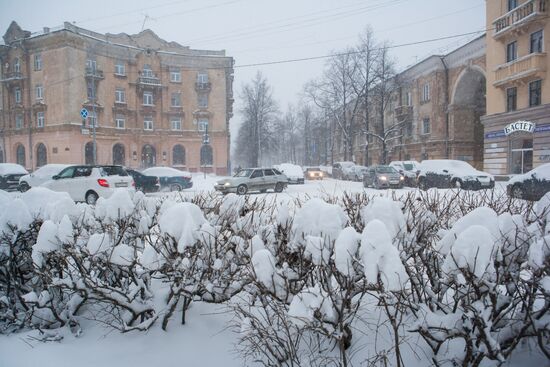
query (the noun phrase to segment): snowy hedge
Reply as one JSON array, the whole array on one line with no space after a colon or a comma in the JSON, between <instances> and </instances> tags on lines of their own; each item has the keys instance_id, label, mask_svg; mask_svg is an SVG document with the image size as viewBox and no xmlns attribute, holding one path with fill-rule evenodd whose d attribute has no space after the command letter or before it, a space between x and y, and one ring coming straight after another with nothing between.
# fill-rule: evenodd
<instances>
[{"instance_id":1,"label":"snowy hedge","mask_svg":"<svg viewBox=\"0 0 550 367\"><path fill-rule=\"evenodd\" d=\"M101 198L95 207L72 202L68 196L43 189L32 189L17 198L0 192L0 205L5 209L0 218L0 331L5 334L28 328L53 329L68 327L79 336L83 319L91 319L124 332L148 329L157 325L165 330L177 312L183 325L187 309L195 302L223 303L233 315L237 349L248 359L267 365L320 365L379 364L408 365L407 355L421 352L429 364L479 365L483 360L506 361L520 346L536 345L538 352L550 358L550 194L534 206L494 192L413 192L401 197L354 195L299 200L280 195L262 199L232 195L201 194L191 198L152 198L120 191L107 200Z\"/></svg>"}]
</instances>

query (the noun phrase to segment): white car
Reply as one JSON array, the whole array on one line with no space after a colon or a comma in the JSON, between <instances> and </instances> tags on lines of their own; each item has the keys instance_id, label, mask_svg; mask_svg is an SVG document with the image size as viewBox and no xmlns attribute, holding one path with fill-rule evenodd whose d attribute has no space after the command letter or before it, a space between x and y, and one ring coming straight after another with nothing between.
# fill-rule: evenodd
<instances>
[{"instance_id":1,"label":"white car","mask_svg":"<svg viewBox=\"0 0 550 367\"><path fill-rule=\"evenodd\" d=\"M274 167L285 175L288 179L288 184L304 184L304 175L303 171L301 167L297 165L289 163L283 163Z\"/></svg>"},{"instance_id":2,"label":"white car","mask_svg":"<svg viewBox=\"0 0 550 367\"><path fill-rule=\"evenodd\" d=\"M46 164L38 169L32 173L22 176L19 180L19 191L24 192L33 187L39 186L47 181L51 180L53 176L58 174L64 169L70 165L64 164Z\"/></svg>"},{"instance_id":3,"label":"white car","mask_svg":"<svg viewBox=\"0 0 550 367\"><path fill-rule=\"evenodd\" d=\"M52 180L45 182L42 186L50 189L54 191L63 191L68 193L74 201L83 201L89 204L94 205L99 197L109 198L117 188L121 188L131 190L135 190L133 178L120 166L100 166L78 165L76 166L70 166L62 170L59 174L52 177Z\"/></svg>"},{"instance_id":4,"label":"white car","mask_svg":"<svg viewBox=\"0 0 550 367\"><path fill-rule=\"evenodd\" d=\"M420 163L413 160L407 161L392 161L389 165L393 167L400 173L405 177L405 183L404 181L405 186L409 186L413 187L416 186L416 178Z\"/></svg>"}]
</instances>

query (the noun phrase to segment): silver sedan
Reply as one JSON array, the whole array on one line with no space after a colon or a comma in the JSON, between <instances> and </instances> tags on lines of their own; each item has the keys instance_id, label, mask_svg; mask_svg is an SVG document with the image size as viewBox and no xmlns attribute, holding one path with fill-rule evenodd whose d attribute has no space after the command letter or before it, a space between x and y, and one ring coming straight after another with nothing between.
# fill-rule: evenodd
<instances>
[{"instance_id":1,"label":"silver sedan","mask_svg":"<svg viewBox=\"0 0 550 367\"><path fill-rule=\"evenodd\" d=\"M276 169L268 168L248 168L240 171L232 177L217 182L215 189L225 194L231 192L243 195L250 191L266 192L268 189L272 189L276 192L282 192L284 188L288 186L288 178Z\"/></svg>"}]
</instances>

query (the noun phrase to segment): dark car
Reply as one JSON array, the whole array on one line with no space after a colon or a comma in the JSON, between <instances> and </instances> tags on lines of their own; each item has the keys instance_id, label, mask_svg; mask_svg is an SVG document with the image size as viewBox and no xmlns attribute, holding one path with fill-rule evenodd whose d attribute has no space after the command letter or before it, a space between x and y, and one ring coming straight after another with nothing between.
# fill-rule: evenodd
<instances>
[{"instance_id":1,"label":"dark car","mask_svg":"<svg viewBox=\"0 0 550 367\"><path fill-rule=\"evenodd\" d=\"M179 191L190 188L193 186L191 175L189 172L183 171L169 167L152 167L144 170L142 174L149 176L154 176L159 178L160 186L160 190Z\"/></svg>"},{"instance_id":2,"label":"dark car","mask_svg":"<svg viewBox=\"0 0 550 367\"><path fill-rule=\"evenodd\" d=\"M356 164L352 162L335 162L332 167L332 177L335 179L347 180L351 180L354 173L353 172L353 168Z\"/></svg>"},{"instance_id":3,"label":"dark car","mask_svg":"<svg viewBox=\"0 0 550 367\"><path fill-rule=\"evenodd\" d=\"M136 189L145 193L155 192L159 191L160 187L160 179L155 176L149 176L145 175L140 172L133 169L125 168L128 173L133 177L135 184Z\"/></svg>"},{"instance_id":4,"label":"dark car","mask_svg":"<svg viewBox=\"0 0 550 367\"><path fill-rule=\"evenodd\" d=\"M11 191L16 191L19 186L19 179L23 176L28 174L26 169L20 165L11 163L0 163L0 190Z\"/></svg>"},{"instance_id":5,"label":"dark car","mask_svg":"<svg viewBox=\"0 0 550 367\"><path fill-rule=\"evenodd\" d=\"M395 168L385 165L377 165L375 166L368 167L367 172L363 176L363 187L372 187L376 189L387 188L403 188L404 178Z\"/></svg>"},{"instance_id":6,"label":"dark car","mask_svg":"<svg viewBox=\"0 0 550 367\"><path fill-rule=\"evenodd\" d=\"M457 160L425 160L420 163L417 178L418 187L423 190L430 188L459 188L469 190L489 189L494 188L495 182L492 175L482 171L479 171L466 162Z\"/></svg>"},{"instance_id":7,"label":"dark car","mask_svg":"<svg viewBox=\"0 0 550 367\"><path fill-rule=\"evenodd\" d=\"M522 199L537 201L548 192L550 191L550 163L546 163L524 174L515 176L507 182L507 192L509 196Z\"/></svg>"}]
</instances>

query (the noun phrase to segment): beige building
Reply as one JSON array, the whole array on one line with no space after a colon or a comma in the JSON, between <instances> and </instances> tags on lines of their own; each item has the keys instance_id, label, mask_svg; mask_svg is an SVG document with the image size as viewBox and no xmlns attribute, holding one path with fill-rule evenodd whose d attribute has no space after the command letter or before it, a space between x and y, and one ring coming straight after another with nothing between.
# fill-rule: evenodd
<instances>
[{"instance_id":1,"label":"beige building","mask_svg":"<svg viewBox=\"0 0 550 367\"><path fill-rule=\"evenodd\" d=\"M541 164L550 162L550 57L547 52L550 48L550 37L549 0L486 0L487 36L487 113L482 119L485 128L484 143L485 152L484 169L492 174L512 174L525 172Z\"/></svg>"},{"instance_id":2,"label":"beige building","mask_svg":"<svg viewBox=\"0 0 550 367\"><path fill-rule=\"evenodd\" d=\"M5 45L0 46L0 161L19 163L32 170L47 163L94 163L93 135L95 129L96 143L96 163L101 164L122 164L136 169L157 165L168 166L195 171L203 170L225 175L229 168L229 120L232 116L233 59L225 55L225 51L194 50L174 42L165 42L148 29L136 35L121 34L100 34L66 23L59 29L45 29L39 34L31 34L12 22L4 36ZM79 113L83 109L88 110L88 117L84 120Z\"/></svg>"}]
</instances>

